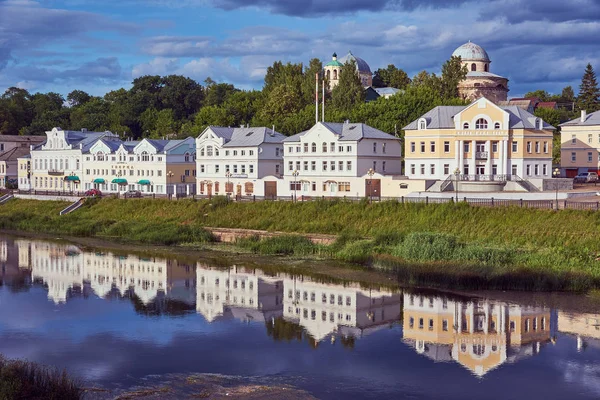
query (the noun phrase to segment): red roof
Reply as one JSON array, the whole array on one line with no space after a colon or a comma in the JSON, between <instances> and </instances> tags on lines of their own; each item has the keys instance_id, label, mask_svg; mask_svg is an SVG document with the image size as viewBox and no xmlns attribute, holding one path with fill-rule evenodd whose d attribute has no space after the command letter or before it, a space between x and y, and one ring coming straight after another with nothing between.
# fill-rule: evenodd
<instances>
[{"instance_id":1,"label":"red roof","mask_svg":"<svg viewBox=\"0 0 600 400\"><path fill-rule=\"evenodd\" d=\"M556 102L541 102L537 104L537 108L543 108L556 109Z\"/></svg>"}]
</instances>

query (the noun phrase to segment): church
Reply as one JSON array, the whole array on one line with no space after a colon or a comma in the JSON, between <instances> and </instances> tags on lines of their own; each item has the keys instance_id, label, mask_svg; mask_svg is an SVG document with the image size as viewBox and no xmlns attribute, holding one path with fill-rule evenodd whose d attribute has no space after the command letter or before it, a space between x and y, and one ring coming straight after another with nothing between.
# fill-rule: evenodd
<instances>
[{"instance_id":1,"label":"church","mask_svg":"<svg viewBox=\"0 0 600 400\"><path fill-rule=\"evenodd\" d=\"M338 60L336 52L333 55L331 61L324 65L324 74L329 86L328 89L332 90L339 82L341 70L346 62L353 60L356 65L357 73L361 80L363 87L368 87L372 86L372 76L373 74L367 62L361 58L354 56L350 50L347 55Z\"/></svg>"},{"instance_id":2,"label":"church","mask_svg":"<svg viewBox=\"0 0 600 400\"><path fill-rule=\"evenodd\" d=\"M460 56L463 64L467 67L468 71L466 79L459 83L458 88L460 96L464 99L471 101L475 101L481 97L485 97L497 104L507 100L508 86L508 79L490 72L490 67L491 61L486 51L480 46L469 41L456 49L451 56Z\"/></svg>"}]
</instances>

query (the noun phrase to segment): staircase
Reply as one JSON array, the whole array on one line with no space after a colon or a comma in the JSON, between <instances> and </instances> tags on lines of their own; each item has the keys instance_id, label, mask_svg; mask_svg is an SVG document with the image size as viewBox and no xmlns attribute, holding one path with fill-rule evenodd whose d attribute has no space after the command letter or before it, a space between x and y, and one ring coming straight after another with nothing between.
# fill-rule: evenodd
<instances>
[{"instance_id":1,"label":"staircase","mask_svg":"<svg viewBox=\"0 0 600 400\"><path fill-rule=\"evenodd\" d=\"M14 196L12 193L8 193L0 197L0 204L4 204L5 203L9 200L15 197Z\"/></svg>"},{"instance_id":2,"label":"staircase","mask_svg":"<svg viewBox=\"0 0 600 400\"><path fill-rule=\"evenodd\" d=\"M67 207L61 211L60 212L60 216L65 215L74 211L81 207L84 203L85 199L83 198L81 198L75 202L71 204ZM1 198L0 200L1 202Z\"/></svg>"},{"instance_id":3,"label":"staircase","mask_svg":"<svg viewBox=\"0 0 600 400\"><path fill-rule=\"evenodd\" d=\"M540 190L528 181L521 178L517 175L511 175L511 180L515 182L520 186L524 188L527 192L539 192Z\"/></svg>"}]
</instances>

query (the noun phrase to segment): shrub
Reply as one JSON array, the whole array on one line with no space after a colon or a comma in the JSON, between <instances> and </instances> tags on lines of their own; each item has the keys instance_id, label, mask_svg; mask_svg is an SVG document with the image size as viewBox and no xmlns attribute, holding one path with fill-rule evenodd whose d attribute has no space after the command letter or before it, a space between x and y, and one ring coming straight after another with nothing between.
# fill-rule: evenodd
<instances>
[{"instance_id":1,"label":"shrub","mask_svg":"<svg viewBox=\"0 0 600 400\"><path fill-rule=\"evenodd\" d=\"M455 236L446 234L423 232L409 233L403 242L395 247L392 252L393 255L409 260L418 261L422 261L443 260L452 259L459 245Z\"/></svg>"}]
</instances>

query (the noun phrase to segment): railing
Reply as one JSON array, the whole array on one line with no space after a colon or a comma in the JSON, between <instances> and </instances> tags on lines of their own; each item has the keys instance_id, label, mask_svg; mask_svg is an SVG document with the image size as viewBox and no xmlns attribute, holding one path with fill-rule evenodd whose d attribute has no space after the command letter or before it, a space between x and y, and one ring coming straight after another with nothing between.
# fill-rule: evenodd
<instances>
[{"instance_id":1,"label":"railing","mask_svg":"<svg viewBox=\"0 0 600 400\"><path fill-rule=\"evenodd\" d=\"M478 159L488 159L488 152L486 151L479 151L475 153L475 158Z\"/></svg>"},{"instance_id":2,"label":"railing","mask_svg":"<svg viewBox=\"0 0 600 400\"><path fill-rule=\"evenodd\" d=\"M84 202L84 200L85 199L81 198L80 199L70 205L61 211L59 215L61 215L61 216L72 212L76 210L82 206Z\"/></svg>"},{"instance_id":3,"label":"railing","mask_svg":"<svg viewBox=\"0 0 600 400\"><path fill-rule=\"evenodd\" d=\"M440 192L444 192L450 185L453 181L454 175L449 175L442 183L440 187Z\"/></svg>"},{"instance_id":4,"label":"railing","mask_svg":"<svg viewBox=\"0 0 600 400\"><path fill-rule=\"evenodd\" d=\"M53 169L49 169L48 171L48 175L55 176L64 176L64 170Z\"/></svg>"},{"instance_id":5,"label":"railing","mask_svg":"<svg viewBox=\"0 0 600 400\"><path fill-rule=\"evenodd\" d=\"M6 203L6 202L14 197L12 193L7 193L0 197L0 204L2 204Z\"/></svg>"},{"instance_id":6,"label":"railing","mask_svg":"<svg viewBox=\"0 0 600 400\"><path fill-rule=\"evenodd\" d=\"M466 174L458 174L458 181L473 181L477 182L481 181L485 182L489 181L498 182L504 182L512 180L510 175L496 175ZM454 179L456 179L456 175L454 175Z\"/></svg>"}]
</instances>

